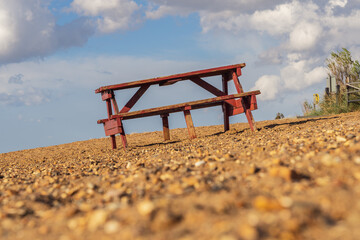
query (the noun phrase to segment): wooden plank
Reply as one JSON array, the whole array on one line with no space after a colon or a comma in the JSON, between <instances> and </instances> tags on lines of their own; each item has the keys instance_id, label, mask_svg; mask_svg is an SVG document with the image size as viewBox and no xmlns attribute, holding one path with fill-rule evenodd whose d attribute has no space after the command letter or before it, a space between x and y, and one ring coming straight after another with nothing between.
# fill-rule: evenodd
<instances>
[{"instance_id":1,"label":"wooden plank","mask_svg":"<svg viewBox=\"0 0 360 240\"><path fill-rule=\"evenodd\" d=\"M248 92L244 93L222 96L208 99L189 102L161 107L153 108L125 113L120 113L116 115L113 115L112 118L121 118L125 120L128 119L132 119L142 117L158 115L165 113L169 113L183 111L184 107L189 106L193 107L194 108L200 108L207 107L212 105L214 106L218 104L215 103L221 103L219 105L221 105L223 101L230 99L239 98L246 96L252 95L256 95L260 94L260 91L251 91L253 92Z\"/></svg>"},{"instance_id":2,"label":"wooden plank","mask_svg":"<svg viewBox=\"0 0 360 240\"><path fill-rule=\"evenodd\" d=\"M347 84L345 85L351 88L355 88L354 89L360 90L360 87L356 87L350 84Z\"/></svg>"},{"instance_id":3,"label":"wooden plank","mask_svg":"<svg viewBox=\"0 0 360 240\"><path fill-rule=\"evenodd\" d=\"M127 120L139 118L146 117L154 116L164 114L168 114L172 113L181 112L185 110L185 107L181 107L183 108L178 108L174 109L166 110L159 112L150 114L142 115L132 115L128 117L126 115L125 117L116 115L113 116L113 119L120 118L123 120ZM191 107L192 110L195 110L205 108L220 106L222 106L222 102L215 102L213 103L207 103L203 105L196 105ZM101 124L106 122L110 120L107 119L102 119L97 121L98 124ZM133 113L132 111L131 113Z\"/></svg>"},{"instance_id":4,"label":"wooden plank","mask_svg":"<svg viewBox=\"0 0 360 240\"><path fill-rule=\"evenodd\" d=\"M194 139L196 138L196 134L194 126L191 115L190 110L184 110L186 111L182 111L184 112L185 120L187 125L189 136L190 139Z\"/></svg>"},{"instance_id":5,"label":"wooden plank","mask_svg":"<svg viewBox=\"0 0 360 240\"><path fill-rule=\"evenodd\" d=\"M124 150L126 150L128 143L127 145L127 140L126 135L122 124L121 126L122 132L121 130L120 135L122 143Z\"/></svg>"},{"instance_id":6,"label":"wooden plank","mask_svg":"<svg viewBox=\"0 0 360 240\"><path fill-rule=\"evenodd\" d=\"M116 140L115 135L111 135L110 137L111 141L112 149L116 149L117 148L116 144Z\"/></svg>"},{"instance_id":7,"label":"wooden plank","mask_svg":"<svg viewBox=\"0 0 360 240\"><path fill-rule=\"evenodd\" d=\"M130 111L131 109L137 102L150 86L150 84L146 84L146 85L141 86L138 90L133 96L125 105L120 112L121 113L125 113Z\"/></svg>"},{"instance_id":8,"label":"wooden plank","mask_svg":"<svg viewBox=\"0 0 360 240\"><path fill-rule=\"evenodd\" d=\"M99 93L108 90L116 90L132 88L137 87L148 84L152 85L155 84L160 84L165 83L172 80L180 80L178 81L186 80L190 78L195 76L202 77L209 77L223 74L231 70L236 71L237 71L238 68L242 68L246 66L245 62L240 64L230 65L221 67L213 68L202 70L184 73L167 76L147 79L143 80L124 83L106 86L101 87L95 90L95 93Z\"/></svg>"},{"instance_id":9,"label":"wooden plank","mask_svg":"<svg viewBox=\"0 0 360 240\"><path fill-rule=\"evenodd\" d=\"M163 129L164 139L165 141L170 140L170 136L169 125L168 118L169 114L162 114L161 116L163 125Z\"/></svg>"}]
</instances>

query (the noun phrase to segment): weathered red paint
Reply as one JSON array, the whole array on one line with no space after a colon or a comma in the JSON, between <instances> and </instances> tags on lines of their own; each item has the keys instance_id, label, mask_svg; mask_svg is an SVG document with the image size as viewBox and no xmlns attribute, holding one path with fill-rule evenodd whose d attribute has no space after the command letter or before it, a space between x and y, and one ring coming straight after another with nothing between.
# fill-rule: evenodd
<instances>
[{"instance_id":1,"label":"weathered red paint","mask_svg":"<svg viewBox=\"0 0 360 240\"><path fill-rule=\"evenodd\" d=\"M237 115L245 112L243 105L242 107L241 99L240 99L235 101L239 104L237 104L237 107L230 107L228 110L228 114L231 116ZM247 99L246 103L248 101L252 103L245 106L252 111L257 109L256 95L251 95L246 97L243 97ZM249 100L250 97L250 101Z\"/></svg>"},{"instance_id":2,"label":"weathered red paint","mask_svg":"<svg viewBox=\"0 0 360 240\"><path fill-rule=\"evenodd\" d=\"M240 64L232 65L214 68L196 71L185 73L173 75L162 77L153 78L144 80L137 81L125 83L106 86L101 87L95 90L95 93L100 93L107 90L116 90L132 88L136 87L140 87L147 84L153 85L156 84L160 84L165 83L172 80L180 81L187 80L191 77L196 76L203 78L201 77L208 77L220 75L229 71L229 70L236 71L237 71L238 68L242 68L246 66L245 62Z\"/></svg>"},{"instance_id":3,"label":"weathered red paint","mask_svg":"<svg viewBox=\"0 0 360 240\"><path fill-rule=\"evenodd\" d=\"M161 115L163 126L163 131L164 139L165 141L170 140L170 135L169 124L168 120L169 114L161 114L160 117Z\"/></svg>"},{"instance_id":4,"label":"weathered red paint","mask_svg":"<svg viewBox=\"0 0 360 240\"><path fill-rule=\"evenodd\" d=\"M114 95L113 91L109 90L110 91L105 91L101 93L102 97L102 100L105 101L114 97Z\"/></svg>"},{"instance_id":5,"label":"weathered red paint","mask_svg":"<svg viewBox=\"0 0 360 240\"><path fill-rule=\"evenodd\" d=\"M191 110L188 109L184 110L184 115L186 123L187 126L190 139L194 139L196 138L196 134L193 122L190 111Z\"/></svg>"},{"instance_id":6,"label":"weathered red paint","mask_svg":"<svg viewBox=\"0 0 360 240\"><path fill-rule=\"evenodd\" d=\"M138 91L134 94L132 98L128 101L120 112L121 113L125 113L130 111L131 109L143 95L147 90L150 86L150 84L146 84L146 85L141 86Z\"/></svg>"},{"instance_id":7,"label":"weathered red paint","mask_svg":"<svg viewBox=\"0 0 360 240\"><path fill-rule=\"evenodd\" d=\"M230 107L229 106L225 101L222 105L223 114L224 120L224 132L228 131L230 128L229 111ZM222 74L222 87L223 91L227 96L228 94L228 78L229 78L228 74Z\"/></svg>"},{"instance_id":8,"label":"weathered red paint","mask_svg":"<svg viewBox=\"0 0 360 240\"><path fill-rule=\"evenodd\" d=\"M127 140L122 121L125 120L150 116L160 115L163 122L164 139L169 141L170 137L168 118L168 114L183 111L189 133L191 139L196 138L195 130L191 116L190 110L218 106L222 106L224 117L224 131L229 130L229 116L245 113L251 129L255 131L255 123L251 111L257 109L256 95L260 94L260 91L253 91L244 93L238 77L242 75L242 68L245 67L245 63L202 70L174 75L131 82L101 87L94 92L101 93L103 99L106 103L108 115L107 119L98 120L98 123L104 124L105 136L111 136L112 149L116 149L116 140L115 135L119 133L122 141L123 148L126 149L127 145ZM161 86L167 86L183 80L190 80L217 97L184 103L130 112L131 109L143 95L151 85L159 84ZM137 91L129 101L124 106L120 112L115 97L114 90L125 89L139 87ZM222 76L222 91L202 79L204 77L216 76L217 75ZM228 95L228 83L231 79L234 83L237 93Z\"/></svg>"},{"instance_id":9,"label":"weathered red paint","mask_svg":"<svg viewBox=\"0 0 360 240\"><path fill-rule=\"evenodd\" d=\"M214 106L221 105L225 100L237 98L241 98L252 95L256 95L260 94L260 91L253 91L251 92L242 93L238 94L234 94L201 100L184 103L172 105L161 107L153 108L142 110L112 115L111 119L117 118L121 118L124 120L139 118L151 116L160 115L165 113L169 113L180 112L185 110L196 109L204 108ZM106 119L98 120L98 123L102 123L106 121Z\"/></svg>"},{"instance_id":10,"label":"weathered red paint","mask_svg":"<svg viewBox=\"0 0 360 240\"><path fill-rule=\"evenodd\" d=\"M105 135L108 136L115 135L121 133L122 133L122 123L120 118L115 118L117 119L111 119L104 122L103 121L104 125Z\"/></svg>"},{"instance_id":11,"label":"weathered red paint","mask_svg":"<svg viewBox=\"0 0 360 240\"><path fill-rule=\"evenodd\" d=\"M232 75L234 84L238 93L242 93L244 92L242 87L239 81L237 73L234 71L233 70Z\"/></svg>"}]
</instances>

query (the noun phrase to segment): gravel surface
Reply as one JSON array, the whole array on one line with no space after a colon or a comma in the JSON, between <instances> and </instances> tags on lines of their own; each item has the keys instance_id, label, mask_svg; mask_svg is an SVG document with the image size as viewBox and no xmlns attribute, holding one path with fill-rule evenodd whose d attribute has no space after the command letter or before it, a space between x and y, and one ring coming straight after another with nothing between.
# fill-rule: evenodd
<instances>
[{"instance_id":1,"label":"gravel surface","mask_svg":"<svg viewBox=\"0 0 360 240\"><path fill-rule=\"evenodd\" d=\"M257 123L258 132L252 133L245 123L233 124L230 131L222 133L222 126L200 127L196 128L198 139L188 141L186 129L171 129L171 141L162 143L162 132L135 134L128 135L129 148L126 152L121 149L110 151L110 140L106 138L22 151L0 154L0 239L7 239L176 239L218 239L222 240L291 239L360 239L360 112L309 119L287 119Z\"/></svg>"}]
</instances>

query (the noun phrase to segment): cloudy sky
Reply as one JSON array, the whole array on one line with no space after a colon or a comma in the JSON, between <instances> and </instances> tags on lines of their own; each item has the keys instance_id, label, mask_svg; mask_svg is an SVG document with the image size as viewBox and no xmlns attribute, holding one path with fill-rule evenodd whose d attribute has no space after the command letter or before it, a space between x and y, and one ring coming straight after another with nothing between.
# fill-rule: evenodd
<instances>
[{"instance_id":1,"label":"cloudy sky","mask_svg":"<svg viewBox=\"0 0 360 240\"><path fill-rule=\"evenodd\" d=\"M181 0L0 0L0 152L4 152L103 137L103 127L96 124L96 120L106 116L105 105L93 91L100 86L225 65L245 62L247 66L243 71L242 82L245 90L259 89L262 93L259 100L259 110L253 112L256 120L273 119L278 111L289 117L301 115L301 102L312 97L314 93L323 93L326 84L325 80L327 75L324 62L329 53L345 47L351 51L354 58L360 59L360 0L311 0L307 1L287 0ZM153 86L136 105L135 110L199 99L212 96L198 87L186 82L160 88ZM161 130L161 122L159 116L125 122L125 129L128 133ZM221 107L194 111L193 115L195 126L221 124ZM171 128L186 127L181 113L170 116ZM129 99L133 91L117 91L117 97L120 105ZM231 122L244 122L245 116L234 116ZM218 79L209 79L213 84L220 86Z\"/></svg>"}]
</instances>

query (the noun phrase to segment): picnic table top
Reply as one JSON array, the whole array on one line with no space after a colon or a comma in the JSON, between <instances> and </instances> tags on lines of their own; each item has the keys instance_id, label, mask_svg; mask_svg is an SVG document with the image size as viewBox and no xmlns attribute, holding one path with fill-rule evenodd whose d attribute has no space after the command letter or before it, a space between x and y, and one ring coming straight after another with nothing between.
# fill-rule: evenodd
<instances>
[{"instance_id":1,"label":"picnic table top","mask_svg":"<svg viewBox=\"0 0 360 240\"><path fill-rule=\"evenodd\" d=\"M242 68L246 66L245 62L240 64L231 65L220 67L207 69L203 70L195 71L184 73L161 77L152 78L143 80L124 83L118 84L113 85L103 86L95 90L95 93L99 93L103 92L107 90L116 90L140 87L144 85L148 85L161 84L166 85L167 83L171 84L178 81L187 80L193 77L209 77L219 75L228 72L230 69L235 71L239 68Z\"/></svg>"}]
</instances>

